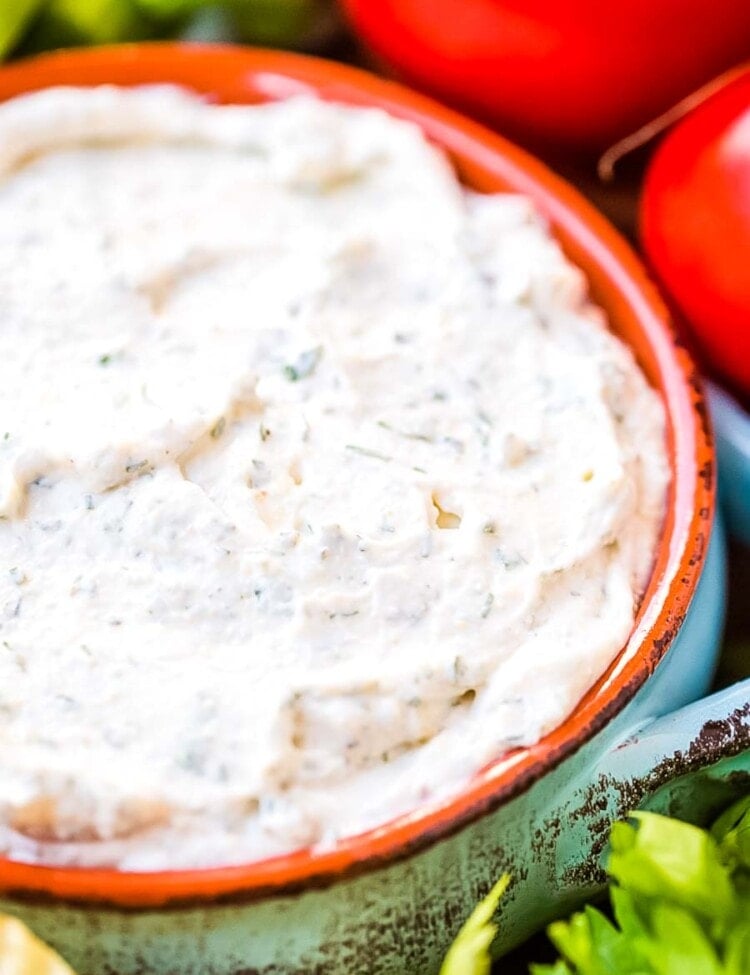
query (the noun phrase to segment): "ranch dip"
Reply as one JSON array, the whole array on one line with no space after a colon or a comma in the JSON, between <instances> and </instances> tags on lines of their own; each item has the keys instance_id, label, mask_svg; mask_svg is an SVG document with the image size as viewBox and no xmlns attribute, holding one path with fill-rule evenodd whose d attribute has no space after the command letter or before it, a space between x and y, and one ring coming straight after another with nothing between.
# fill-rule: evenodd
<instances>
[{"instance_id":1,"label":"ranch dip","mask_svg":"<svg viewBox=\"0 0 750 975\"><path fill-rule=\"evenodd\" d=\"M176 88L50 89L0 105L0 853L20 860L146 870L243 862L353 835L456 792L491 759L538 740L562 721L626 642L651 568L664 514L668 476L663 405L587 295L583 276L566 258L528 201L515 195L480 196L462 188L445 157L412 126L382 113L299 98L261 107L213 107Z\"/></svg>"}]
</instances>

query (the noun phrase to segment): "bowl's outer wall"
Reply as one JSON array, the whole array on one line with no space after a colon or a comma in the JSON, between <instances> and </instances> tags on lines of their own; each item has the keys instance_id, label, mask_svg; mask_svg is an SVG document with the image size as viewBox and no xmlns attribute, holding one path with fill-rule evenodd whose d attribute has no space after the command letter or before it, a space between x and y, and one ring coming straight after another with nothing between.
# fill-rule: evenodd
<instances>
[{"instance_id":1,"label":"bowl's outer wall","mask_svg":"<svg viewBox=\"0 0 750 975\"><path fill-rule=\"evenodd\" d=\"M709 397L716 434L716 442L719 464L719 488L729 530L746 545L750 546L750 414L732 397L717 386L709 385Z\"/></svg>"},{"instance_id":2,"label":"bowl's outer wall","mask_svg":"<svg viewBox=\"0 0 750 975\"><path fill-rule=\"evenodd\" d=\"M501 907L498 952L514 947L545 922L568 911L599 890L603 881L601 862L610 823L642 803L698 821L722 808L750 781L750 707L750 685L737 687L716 700L654 722L654 717L705 692L710 683L721 634L725 578L724 548L721 533L716 531L699 586L685 624L657 674L665 680L646 683L631 702L599 735L517 798L425 851L371 873L299 894L238 904L155 911L124 911L0 899L0 908L20 917L67 958L82 975L331 975L430 975L437 972L445 950L473 906L504 870L511 873L515 881Z\"/></svg>"}]
</instances>

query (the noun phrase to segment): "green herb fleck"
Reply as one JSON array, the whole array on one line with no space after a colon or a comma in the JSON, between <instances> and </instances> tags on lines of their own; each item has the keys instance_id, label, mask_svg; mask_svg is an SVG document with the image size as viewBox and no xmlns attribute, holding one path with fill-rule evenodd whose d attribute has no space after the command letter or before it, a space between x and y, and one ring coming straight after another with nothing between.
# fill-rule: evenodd
<instances>
[{"instance_id":1,"label":"green herb fleck","mask_svg":"<svg viewBox=\"0 0 750 975\"><path fill-rule=\"evenodd\" d=\"M352 444L345 445L345 449L367 457L380 460L384 462L391 462L393 458L367 448Z\"/></svg>"},{"instance_id":2,"label":"green herb fleck","mask_svg":"<svg viewBox=\"0 0 750 975\"><path fill-rule=\"evenodd\" d=\"M482 445L483 446L488 446L490 438L489 436L488 429L493 427L492 421L487 414L480 410L476 415L478 423L477 426L477 434Z\"/></svg>"},{"instance_id":3,"label":"green herb fleck","mask_svg":"<svg viewBox=\"0 0 750 975\"><path fill-rule=\"evenodd\" d=\"M510 554L499 548L494 551L494 559L506 569L511 570L518 568L519 566L527 564L526 560L520 553Z\"/></svg>"},{"instance_id":4,"label":"green herb fleck","mask_svg":"<svg viewBox=\"0 0 750 975\"><path fill-rule=\"evenodd\" d=\"M308 377L313 373L321 358L323 350L321 346L318 346L301 354L295 364L288 364L283 367L283 372L286 378L291 382L295 382Z\"/></svg>"},{"instance_id":5,"label":"green herb fleck","mask_svg":"<svg viewBox=\"0 0 750 975\"><path fill-rule=\"evenodd\" d=\"M210 431L210 435L213 439L217 439L221 437L225 430L226 424L225 417L221 416L216 422Z\"/></svg>"},{"instance_id":6,"label":"green herb fleck","mask_svg":"<svg viewBox=\"0 0 750 975\"><path fill-rule=\"evenodd\" d=\"M382 419L376 422L378 426L394 434L410 440L428 443L434 443L433 439L427 435L419 433L405 431L395 428Z\"/></svg>"}]
</instances>

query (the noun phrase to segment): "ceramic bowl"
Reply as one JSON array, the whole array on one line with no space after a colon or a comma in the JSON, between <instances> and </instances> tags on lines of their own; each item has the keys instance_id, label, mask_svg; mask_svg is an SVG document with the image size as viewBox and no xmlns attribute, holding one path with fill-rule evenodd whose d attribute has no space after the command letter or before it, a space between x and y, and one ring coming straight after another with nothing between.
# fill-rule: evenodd
<instances>
[{"instance_id":1,"label":"ceramic bowl","mask_svg":"<svg viewBox=\"0 0 750 975\"><path fill-rule=\"evenodd\" d=\"M710 404L716 437L716 446L719 463L719 488L722 505L729 531L746 545L750 546L750 414L730 394L714 384L707 384Z\"/></svg>"},{"instance_id":2,"label":"ceramic bowl","mask_svg":"<svg viewBox=\"0 0 750 975\"><path fill-rule=\"evenodd\" d=\"M530 195L570 256L587 274L593 298L607 310L613 329L629 344L667 406L672 481L667 519L652 578L629 642L572 715L538 745L507 754L483 770L454 799L423 808L324 851L308 850L232 868L141 874L99 869L58 869L0 861L0 909L19 915L87 975L162 973L217 975L308 973L432 973L469 910L501 872L509 870L515 879L502 907L500 950L516 943L551 916L566 910L602 883L600 859L612 818L647 800L664 809L679 800L686 775L710 780L690 809L695 815L726 798L734 780L724 767L736 768L748 736L747 692L742 686L679 713L669 714L705 692L711 679L723 618L724 558L721 530L714 522L714 458L701 385L686 351L674 340L667 312L631 249L591 206L543 165L498 136L423 97L352 68L284 53L223 48L146 45L52 55L0 69L0 99L51 85L178 83L221 102L254 102L307 92L348 103L374 105L415 122L448 153L465 183L481 191L509 190Z\"/></svg>"}]
</instances>

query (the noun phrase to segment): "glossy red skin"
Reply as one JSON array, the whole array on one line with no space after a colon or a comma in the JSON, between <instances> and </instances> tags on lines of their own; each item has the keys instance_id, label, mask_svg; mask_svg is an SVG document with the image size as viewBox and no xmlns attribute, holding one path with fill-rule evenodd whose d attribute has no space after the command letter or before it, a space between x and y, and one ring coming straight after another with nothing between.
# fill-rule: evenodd
<instances>
[{"instance_id":1,"label":"glossy red skin","mask_svg":"<svg viewBox=\"0 0 750 975\"><path fill-rule=\"evenodd\" d=\"M691 113L666 137L656 154L647 173L641 204L641 236L644 249L656 274L675 303L707 364L740 392L750 397L750 69Z\"/></svg>"},{"instance_id":2,"label":"glossy red skin","mask_svg":"<svg viewBox=\"0 0 750 975\"><path fill-rule=\"evenodd\" d=\"M400 76L454 104L496 124L506 134L535 145L549 144L583 150L601 150L649 121L726 68L750 56L750 0L598 0L343 0L343 4L360 35Z\"/></svg>"}]
</instances>

